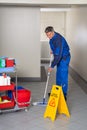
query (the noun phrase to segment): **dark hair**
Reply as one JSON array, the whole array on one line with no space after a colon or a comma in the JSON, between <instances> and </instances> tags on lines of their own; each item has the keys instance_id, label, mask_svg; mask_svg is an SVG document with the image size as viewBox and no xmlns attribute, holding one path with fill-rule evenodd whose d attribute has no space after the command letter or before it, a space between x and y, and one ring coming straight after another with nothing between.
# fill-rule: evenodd
<instances>
[{"instance_id":1,"label":"dark hair","mask_svg":"<svg viewBox=\"0 0 87 130\"><path fill-rule=\"evenodd\" d=\"M54 28L52 26L48 26L47 28L46 26L45 33L51 32L54 32Z\"/></svg>"}]
</instances>

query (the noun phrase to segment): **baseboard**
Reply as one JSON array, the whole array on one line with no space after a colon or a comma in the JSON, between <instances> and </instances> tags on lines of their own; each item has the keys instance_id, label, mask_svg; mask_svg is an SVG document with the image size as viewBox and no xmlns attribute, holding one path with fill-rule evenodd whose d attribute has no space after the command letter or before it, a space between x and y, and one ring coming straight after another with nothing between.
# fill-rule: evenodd
<instances>
[{"instance_id":1,"label":"baseboard","mask_svg":"<svg viewBox=\"0 0 87 130\"><path fill-rule=\"evenodd\" d=\"M50 63L50 60L41 60L41 63Z\"/></svg>"},{"instance_id":2,"label":"baseboard","mask_svg":"<svg viewBox=\"0 0 87 130\"><path fill-rule=\"evenodd\" d=\"M87 81L84 80L72 67L69 67L69 73L71 76L75 81L83 90L86 94L87 92Z\"/></svg>"},{"instance_id":3,"label":"baseboard","mask_svg":"<svg viewBox=\"0 0 87 130\"><path fill-rule=\"evenodd\" d=\"M46 82L47 78L46 71L44 66L41 66L41 75L40 73L41 77L17 77L17 81L20 82ZM15 77L14 77L10 79L13 80L11 81L15 82Z\"/></svg>"},{"instance_id":4,"label":"baseboard","mask_svg":"<svg viewBox=\"0 0 87 130\"><path fill-rule=\"evenodd\" d=\"M34 78L30 77L17 77L17 81L20 82L40 82L41 80L41 78L33 77ZM12 79L13 83L15 80L14 76Z\"/></svg>"}]
</instances>

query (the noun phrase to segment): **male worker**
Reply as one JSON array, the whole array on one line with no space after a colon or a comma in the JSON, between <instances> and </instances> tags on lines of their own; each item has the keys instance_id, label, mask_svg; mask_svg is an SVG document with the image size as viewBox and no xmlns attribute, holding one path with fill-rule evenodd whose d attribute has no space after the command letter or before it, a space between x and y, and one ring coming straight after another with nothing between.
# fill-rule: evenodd
<instances>
[{"instance_id":1,"label":"male worker","mask_svg":"<svg viewBox=\"0 0 87 130\"><path fill-rule=\"evenodd\" d=\"M48 72L51 72L52 70L55 66L57 67L56 76L56 85L62 86L62 88L64 95L66 101L67 99L68 83L68 71L70 59L70 54L69 50L70 50L68 45L64 37L59 34L60 33L55 32L53 27L52 26L48 26L47 28L46 26L45 32L48 38L50 39L49 42L51 50L51 53L53 53L54 58L52 62L50 67L48 68Z\"/></svg>"}]
</instances>

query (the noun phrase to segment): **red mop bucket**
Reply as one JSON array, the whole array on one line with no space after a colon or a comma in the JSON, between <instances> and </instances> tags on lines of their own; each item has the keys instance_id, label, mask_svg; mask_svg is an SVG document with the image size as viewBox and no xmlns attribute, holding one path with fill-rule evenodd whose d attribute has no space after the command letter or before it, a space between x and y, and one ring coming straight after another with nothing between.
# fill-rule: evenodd
<instances>
[{"instance_id":1,"label":"red mop bucket","mask_svg":"<svg viewBox=\"0 0 87 130\"><path fill-rule=\"evenodd\" d=\"M28 107L30 105L31 95L31 91L23 88L24 89L21 89L17 90L17 94L15 90L15 98L17 103L19 107Z\"/></svg>"}]
</instances>

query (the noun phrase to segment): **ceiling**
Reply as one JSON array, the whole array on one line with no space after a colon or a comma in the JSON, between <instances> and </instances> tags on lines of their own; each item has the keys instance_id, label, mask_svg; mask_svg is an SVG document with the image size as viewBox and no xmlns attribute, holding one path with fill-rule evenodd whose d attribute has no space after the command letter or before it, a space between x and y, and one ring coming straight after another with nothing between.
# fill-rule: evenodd
<instances>
[{"instance_id":1,"label":"ceiling","mask_svg":"<svg viewBox=\"0 0 87 130\"><path fill-rule=\"evenodd\" d=\"M47 8L70 8L73 7L71 8L78 7L87 7L87 4L37 4L23 3L0 3L0 6L21 6L25 7L23 6L30 7L34 7Z\"/></svg>"}]
</instances>

